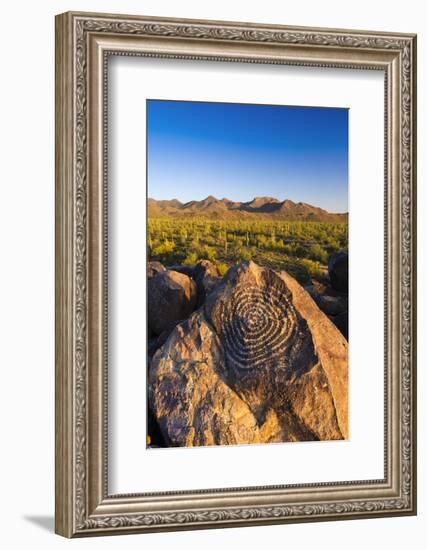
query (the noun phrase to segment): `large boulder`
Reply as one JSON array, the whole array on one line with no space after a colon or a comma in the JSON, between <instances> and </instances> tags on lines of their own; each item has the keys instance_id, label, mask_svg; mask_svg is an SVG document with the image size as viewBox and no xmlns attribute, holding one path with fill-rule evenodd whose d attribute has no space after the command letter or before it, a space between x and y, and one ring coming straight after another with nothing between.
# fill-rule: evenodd
<instances>
[{"instance_id":1,"label":"large boulder","mask_svg":"<svg viewBox=\"0 0 427 550\"><path fill-rule=\"evenodd\" d=\"M348 309L348 300L346 297L334 296L324 294L317 297L312 297L318 306L325 314L334 316L346 312Z\"/></svg>"},{"instance_id":2,"label":"large boulder","mask_svg":"<svg viewBox=\"0 0 427 550\"><path fill-rule=\"evenodd\" d=\"M344 439L348 439L348 342L337 328L323 312L319 310L315 303L295 280L285 272L281 272L280 275L292 293L293 304L299 313L306 321L313 340L314 348L325 376L329 394L332 398L340 431ZM316 396L321 398L319 388L314 385L314 391L306 394L300 393L299 398L307 404ZM322 415L320 398L317 402L318 408L313 408L311 416L317 415L319 420ZM321 389L327 389L324 384Z\"/></svg>"},{"instance_id":3,"label":"large boulder","mask_svg":"<svg viewBox=\"0 0 427 550\"><path fill-rule=\"evenodd\" d=\"M207 260L203 260L196 265L193 273L193 277L196 283L198 296L197 307L201 307L205 301L206 297L212 292L221 279L216 266Z\"/></svg>"},{"instance_id":4,"label":"large boulder","mask_svg":"<svg viewBox=\"0 0 427 550\"><path fill-rule=\"evenodd\" d=\"M189 277L194 278L194 273L196 266L194 265L173 265L167 268L170 270L185 274Z\"/></svg>"},{"instance_id":5,"label":"large boulder","mask_svg":"<svg viewBox=\"0 0 427 550\"><path fill-rule=\"evenodd\" d=\"M347 340L348 340L348 332L349 318L348 311L339 314L335 316L331 317L332 322L333 322Z\"/></svg>"},{"instance_id":6,"label":"large boulder","mask_svg":"<svg viewBox=\"0 0 427 550\"><path fill-rule=\"evenodd\" d=\"M348 292L348 252L340 252L331 255L328 260L328 272L332 287L337 290L343 292Z\"/></svg>"},{"instance_id":7,"label":"large boulder","mask_svg":"<svg viewBox=\"0 0 427 550\"><path fill-rule=\"evenodd\" d=\"M149 376L149 404L168 445L179 446L235 444L314 440L344 439L348 438L348 388L347 341L298 283L286 273L277 274L270 270L261 268L252 262L244 262L231 269L223 280L208 297L204 307L174 329L164 345L157 351L152 359Z\"/></svg>"},{"instance_id":8,"label":"large boulder","mask_svg":"<svg viewBox=\"0 0 427 550\"><path fill-rule=\"evenodd\" d=\"M160 271L155 276L148 280L147 285L148 313L148 325L153 332L158 335L173 328L177 321L186 319L192 312L196 306L197 298L196 284L192 279L185 275L174 271Z\"/></svg>"}]
</instances>

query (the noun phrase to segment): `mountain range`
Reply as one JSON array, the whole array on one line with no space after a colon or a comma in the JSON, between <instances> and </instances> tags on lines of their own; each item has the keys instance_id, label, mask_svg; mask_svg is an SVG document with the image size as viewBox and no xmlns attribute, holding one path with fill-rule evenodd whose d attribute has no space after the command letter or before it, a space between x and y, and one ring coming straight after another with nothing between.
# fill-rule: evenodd
<instances>
[{"instance_id":1,"label":"mountain range","mask_svg":"<svg viewBox=\"0 0 427 550\"><path fill-rule=\"evenodd\" d=\"M235 202L225 198L219 199L209 196L202 200L183 203L176 199L168 200L156 200L148 197L148 217L153 218L161 218L170 217L175 218L198 217L214 220L271 219L289 221L314 221L321 222L344 223L348 221L348 213L331 213L318 207L302 202L294 202L288 199L281 201L272 197L257 197L247 202Z\"/></svg>"}]
</instances>

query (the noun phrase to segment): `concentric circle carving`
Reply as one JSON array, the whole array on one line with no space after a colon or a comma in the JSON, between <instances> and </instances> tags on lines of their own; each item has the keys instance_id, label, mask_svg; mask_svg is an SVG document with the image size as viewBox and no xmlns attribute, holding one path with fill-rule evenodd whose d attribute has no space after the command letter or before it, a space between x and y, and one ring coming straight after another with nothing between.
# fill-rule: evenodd
<instances>
[{"instance_id":1,"label":"concentric circle carving","mask_svg":"<svg viewBox=\"0 0 427 550\"><path fill-rule=\"evenodd\" d=\"M246 369L272 366L277 364L284 356L289 340L297 329L298 320L295 309L291 302L289 293L284 285L282 289L279 285L261 288L253 285L238 284L234 290L230 302L221 308L222 339L227 359L239 368Z\"/></svg>"}]
</instances>

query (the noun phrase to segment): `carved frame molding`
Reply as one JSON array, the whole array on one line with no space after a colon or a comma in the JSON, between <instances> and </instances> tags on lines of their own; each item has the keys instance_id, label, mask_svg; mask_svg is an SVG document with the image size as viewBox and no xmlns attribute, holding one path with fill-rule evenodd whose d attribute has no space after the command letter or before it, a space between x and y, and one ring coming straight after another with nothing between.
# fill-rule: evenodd
<instances>
[{"instance_id":1,"label":"carved frame molding","mask_svg":"<svg viewBox=\"0 0 427 550\"><path fill-rule=\"evenodd\" d=\"M401 515L416 514L415 333L415 236L415 197L416 39L415 35L273 26L224 22L183 20L70 12L56 17L56 408L56 532L67 537L151 531ZM385 148L387 208L386 213L386 271L388 280L386 302L386 420L385 479L355 482L136 495L108 495L106 474L107 458L105 339L105 223L106 137L105 132L107 59L109 55L130 55L255 63L279 63L326 67L366 68L385 71Z\"/></svg>"}]
</instances>

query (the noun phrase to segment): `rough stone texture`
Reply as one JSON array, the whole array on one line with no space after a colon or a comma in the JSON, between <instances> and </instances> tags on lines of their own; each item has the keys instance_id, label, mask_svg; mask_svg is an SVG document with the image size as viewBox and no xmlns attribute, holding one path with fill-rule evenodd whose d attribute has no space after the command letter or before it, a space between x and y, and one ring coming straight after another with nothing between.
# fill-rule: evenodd
<instances>
[{"instance_id":1,"label":"rough stone texture","mask_svg":"<svg viewBox=\"0 0 427 550\"><path fill-rule=\"evenodd\" d=\"M346 339L348 340L348 293L333 288L318 281L314 280L311 284L304 287L319 307L330 319L337 327Z\"/></svg>"},{"instance_id":2,"label":"rough stone texture","mask_svg":"<svg viewBox=\"0 0 427 550\"><path fill-rule=\"evenodd\" d=\"M335 296L332 296L324 294L313 298L318 306L325 314L335 316L347 311L348 309L348 302L347 298Z\"/></svg>"},{"instance_id":3,"label":"rough stone texture","mask_svg":"<svg viewBox=\"0 0 427 550\"><path fill-rule=\"evenodd\" d=\"M216 266L207 260L203 260L196 265L193 273L193 277L197 286L197 294L198 296L197 307L201 307L205 301L206 297L211 293L221 280Z\"/></svg>"},{"instance_id":4,"label":"rough stone texture","mask_svg":"<svg viewBox=\"0 0 427 550\"><path fill-rule=\"evenodd\" d=\"M348 252L340 252L330 255L328 262L328 271L332 287L337 290L344 292L348 292Z\"/></svg>"},{"instance_id":5,"label":"rough stone texture","mask_svg":"<svg viewBox=\"0 0 427 550\"><path fill-rule=\"evenodd\" d=\"M147 281L148 315L148 323L150 328L155 334L159 335L163 332L169 330L175 325L177 321L186 319L192 312L196 306L197 296L196 286L193 280L183 274L172 271L161 271Z\"/></svg>"},{"instance_id":6,"label":"rough stone texture","mask_svg":"<svg viewBox=\"0 0 427 550\"><path fill-rule=\"evenodd\" d=\"M347 340L348 340L348 311L339 314L333 317L331 317L331 320L340 331Z\"/></svg>"},{"instance_id":7,"label":"rough stone texture","mask_svg":"<svg viewBox=\"0 0 427 550\"><path fill-rule=\"evenodd\" d=\"M202 311L196 313L187 321L177 326L174 332L163 347L154 355L149 376L149 394L150 406L154 413L161 430L168 444L176 446L217 445L260 442L260 431L255 418L247 404L227 385L223 378L221 352L218 338L206 322ZM280 440L280 428L276 417L272 413L266 421L270 440Z\"/></svg>"},{"instance_id":8,"label":"rough stone texture","mask_svg":"<svg viewBox=\"0 0 427 550\"><path fill-rule=\"evenodd\" d=\"M158 261L149 261L147 264L147 279L151 279L153 277L159 272L167 271L166 270L166 268Z\"/></svg>"},{"instance_id":9,"label":"rough stone texture","mask_svg":"<svg viewBox=\"0 0 427 550\"><path fill-rule=\"evenodd\" d=\"M336 416L343 439L348 439L348 343L340 332L324 313L320 311L313 300L293 278L284 271L279 274L291 291L294 305L300 314L306 321L311 333L315 350L325 374L336 412Z\"/></svg>"},{"instance_id":10,"label":"rough stone texture","mask_svg":"<svg viewBox=\"0 0 427 550\"><path fill-rule=\"evenodd\" d=\"M174 265L167 268L171 271L175 271L186 275L189 277L194 278L194 273L196 266L196 265L192 264L194 265Z\"/></svg>"},{"instance_id":11,"label":"rough stone texture","mask_svg":"<svg viewBox=\"0 0 427 550\"><path fill-rule=\"evenodd\" d=\"M347 343L341 334L294 279L285 273L279 275L252 262L244 262L230 269L224 280L208 297L204 308L193 314L188 321L179 324L152 359L149 376L149 403L167 444L179 446L257 443L348 438L347 381Z\"/></svg>"}]
</instances>

